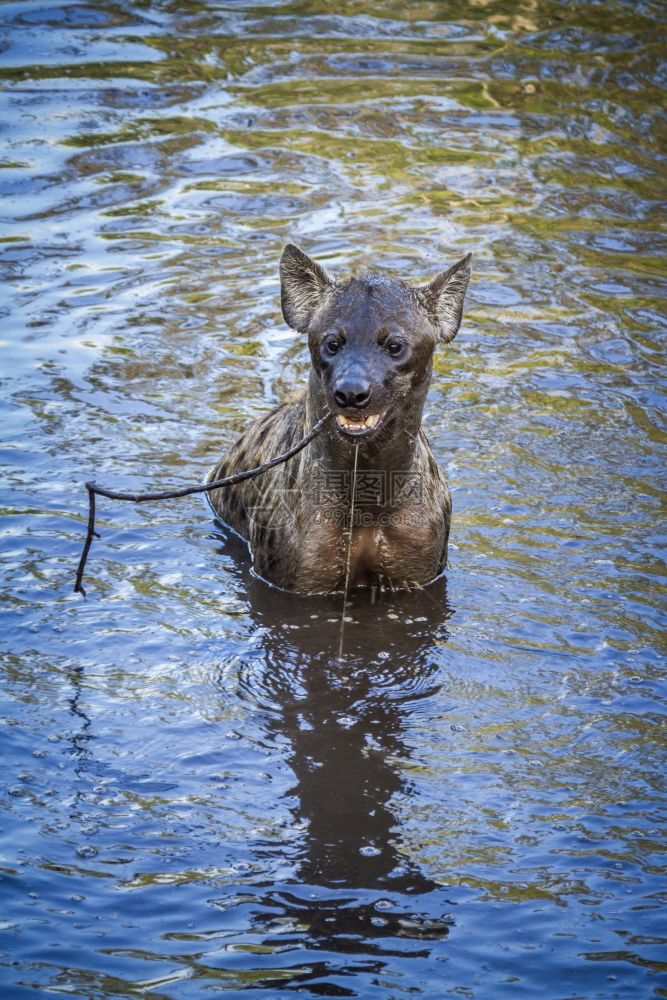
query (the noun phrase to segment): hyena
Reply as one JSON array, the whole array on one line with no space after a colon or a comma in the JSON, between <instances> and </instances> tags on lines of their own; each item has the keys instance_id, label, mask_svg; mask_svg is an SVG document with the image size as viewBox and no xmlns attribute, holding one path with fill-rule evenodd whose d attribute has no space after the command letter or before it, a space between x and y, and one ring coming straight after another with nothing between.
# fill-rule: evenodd
<instances>
[{"instance_id":1,"label":"hyena","mask_svg":"<svg viewBox=\"0 0 667 1000\"><path fill-rule=\"evenodd\" d=\"M249 543L256 574L284 589L307 594L341 590L347 576L350 586L401 589L425 586L446 568L451 511L450 491L421 428L422 411L431 380L433 355L438 345L451 342L460 326L464 296L470 279L470 254L436 276L429 284L417 288L376 271L339 281L297 247L288 243L280 259L282 313L289 326L307 336L312 364L308 389L253 423L209 474L208 482L260 464L293 447L326 412L332 414L321 433L300 454L256 479L210 493L214 512Z\"/></svg>"}]
</instances>

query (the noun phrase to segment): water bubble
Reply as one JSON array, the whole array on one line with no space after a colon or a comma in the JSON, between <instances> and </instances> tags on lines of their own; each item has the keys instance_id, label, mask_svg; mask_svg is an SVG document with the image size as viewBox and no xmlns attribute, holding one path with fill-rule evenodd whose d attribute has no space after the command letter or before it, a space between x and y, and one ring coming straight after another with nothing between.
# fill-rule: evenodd
<instances>
[{"instance_id":1,"label":"water bubble","mask_svg":"<svg viewBox=\"0 0 667 1000\"><path fill-rule=\"evenodd\" d=\"M98 853L98 848L92 845L82 845L76 849L76 854L81 858L86 859L95 857Z\"/></svg>"},{"instance_id":2,"label":"water bubble","mask_svg":"<svg viewBox=\"0 0 667 1000\"><path fill-rule=\"evenodd\" d=\"M454 732L458 733L462 733L466 732L466 730L464 726L454 724L450 726L450 729Z\"/></svg>"},{"instance_id":3,"label":"water bubble","mask_svg":"<svg viewBox=\"0 0 667 1000\"><path fill-rule=\"evenodd\" d=\"M375 846L371 845L367 845L359 848L359 852L362 856L367 857L375 857L381 854L381 849Z\"/></svg>"},{"instance_id":4,"label":"water bubble","mask_svg":"<svg viewBox=\"0 0 667 1000\"><path fill-rule=\"evenodd\" d=\"M383 898L376 901L374 905L376 909L390 909L395 905L393 900L387 898Z\"/></svg>"},{"instance_id":5,"label":"water bubble","mask_svg":"<svg viewBox=\"0 0 667 1000\"><path fill-rule=\"evenodd\" d=\"M45 750L38 749L38 750L33 751L32 756L36 758L43 758L47 756L47 754Z\"/></svg>"}]
</instances>

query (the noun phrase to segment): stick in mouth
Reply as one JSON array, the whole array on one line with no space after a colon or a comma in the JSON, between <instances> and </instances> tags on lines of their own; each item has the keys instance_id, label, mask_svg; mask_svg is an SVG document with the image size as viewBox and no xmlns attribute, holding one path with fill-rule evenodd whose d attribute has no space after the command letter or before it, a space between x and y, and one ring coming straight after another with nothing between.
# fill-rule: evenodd
<instances>
[{"instance_id":1,"label":"stick in mouth","mask_svg":"<svg viewBox=\"0 0 667 1000\"><path fill-rule=\"evenodd\" d=\"M346 433L351 434L358 435L372 431L379 425L384 414L377 414L347 416L343 414L336 414L337 427Z\"/></svg>"}]
</instances>

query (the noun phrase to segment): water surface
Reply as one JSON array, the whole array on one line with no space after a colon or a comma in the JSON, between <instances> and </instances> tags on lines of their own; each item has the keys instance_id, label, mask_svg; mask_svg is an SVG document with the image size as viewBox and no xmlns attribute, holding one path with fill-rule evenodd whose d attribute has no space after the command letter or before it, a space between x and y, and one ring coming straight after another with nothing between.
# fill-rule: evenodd
<instances>
[{"instance_id":1,"label":"water surface","mask_svg":"<svg viewBox=\"0 0 667 1000\"><path fill-rule=\"evenodd\" d=\"M664 714L664 315L662 300L664 9L659 3L457 2L245 2L65 3L35 0L0 4L2 272L3 648L1 980L5 996L196 998L212 992L377 998L666 997L662 722ZM451 567L426 594L353 599L343 663L336 661L341 597L302 599L276 593L251 576L244 547L220 535L201 497L136 507L101 500L84 601L71 590L85 527L85 479L135 491L196 483L241 430L307 377L306 344L280 318L276 261L290 239L341 275L375 266L418 283L471 250L475 271L462 330L439 356L424 425L454 493Z\"/></svg>"}]
</instances>

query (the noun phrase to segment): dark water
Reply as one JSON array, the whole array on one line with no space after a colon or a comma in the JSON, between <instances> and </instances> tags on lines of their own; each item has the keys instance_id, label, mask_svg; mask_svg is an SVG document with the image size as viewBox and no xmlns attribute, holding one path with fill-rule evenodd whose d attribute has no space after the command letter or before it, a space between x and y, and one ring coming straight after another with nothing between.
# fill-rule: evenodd
<instances>
[{"instance_id":1,"label":"dark water","mask_svg":"<svg viewBox=\"0 0 667 1000\"><path fill-rule=\"evenodd\" d=\"M657 2L285 2L61 3L1 2L2 396L4 511L1 980L3 996L198 997L214 992L377 998L667 997L664 847L663 655L664 315L661 311L663 6ZM424 425L452 486L455 511L448 578L422 595L353 601L343 664L336 661L341 598L300 599L271 591L250 575L244 548L219 537L202 497L139 507L102 501L85 602L71 590L85 525L84 479L141 491L197 482L244 425L305 378L308 362L302 339L284 326L278 307L277 258L289 238L341 274L372 265L419 282L470 250L475 268L464 325L455 343L440 356Z\"/></svg>"}]
</instances>

